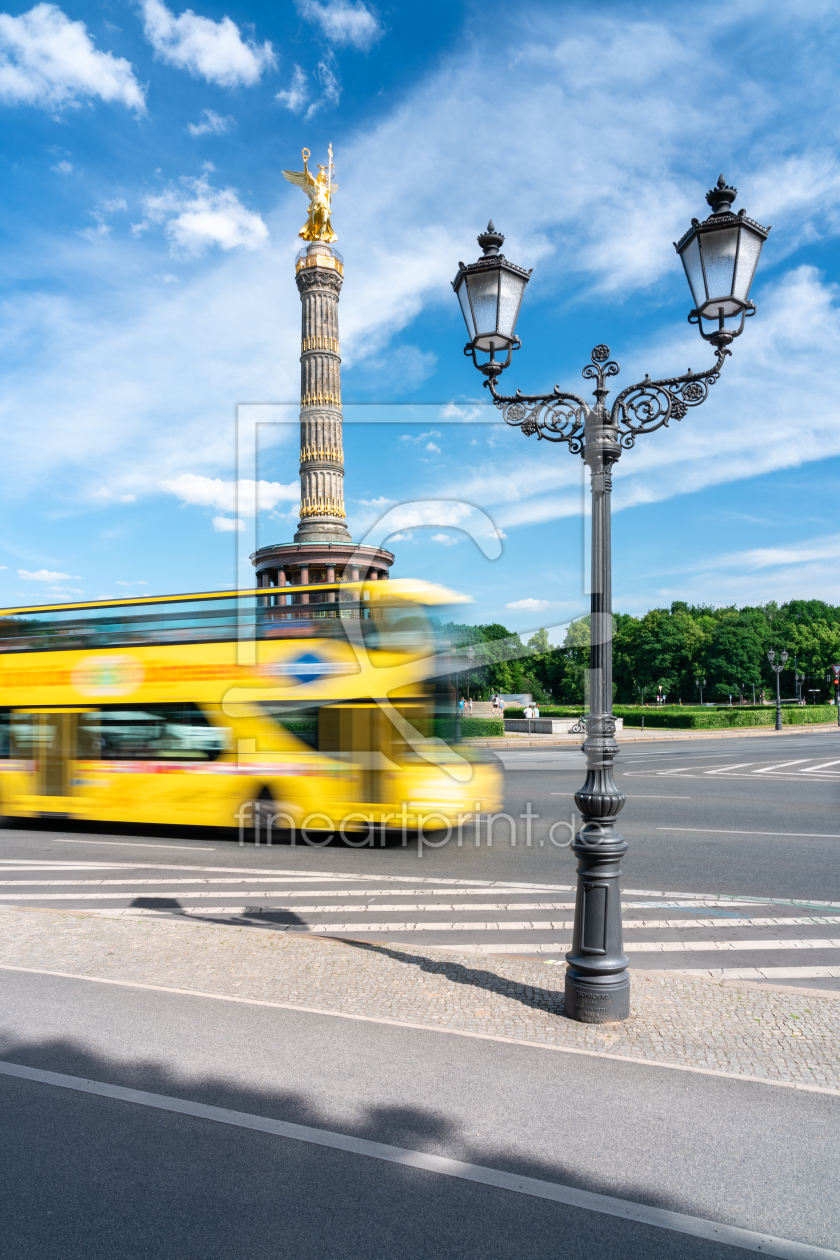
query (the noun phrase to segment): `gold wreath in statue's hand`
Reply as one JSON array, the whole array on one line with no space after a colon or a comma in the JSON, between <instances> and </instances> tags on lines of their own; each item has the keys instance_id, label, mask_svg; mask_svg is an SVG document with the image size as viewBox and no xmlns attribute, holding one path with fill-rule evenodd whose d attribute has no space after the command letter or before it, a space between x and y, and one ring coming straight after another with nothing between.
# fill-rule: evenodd
<instances>
[{"instance_id":1,"label":"gold wreath in statue's hand","mask_svg":"<svg viewBox=\"0 0 840 1260\"><path fill-rule=\"evenodd\" d=\"M309 150L304 148L302 152L304 167L302 172L282 170L283 177L305 192L310 201L308 221L299 232L300 237L308 241L320 241L330 243L337 239L330 222L331 206L331 194L338 190L338 186L332 182L332 148L330 144L328 163L325 167L319 164L317 177L312 175L308 168Z\"/></svg>"}]
</instances>

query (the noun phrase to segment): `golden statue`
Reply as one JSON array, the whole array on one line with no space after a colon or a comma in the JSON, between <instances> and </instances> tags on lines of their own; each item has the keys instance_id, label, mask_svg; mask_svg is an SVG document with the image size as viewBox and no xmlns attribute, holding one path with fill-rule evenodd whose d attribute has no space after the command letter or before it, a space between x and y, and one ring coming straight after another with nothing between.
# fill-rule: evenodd
<instances>
[{"instance_id":1,"label":"golden statue","mask_svg":"<svg viewBox=\"0 0 840 1260\"><path fill-rule=\"evenodd\" d=\"M337 239L330 222L331 202L331 194L338 190L338 186L332 183L332 174L334 170L332 145L330 143L328 162L326 166L318 165L318 177L312 177L307 164L311 152L305 147L302 151L305 169L301 172L282 171L283 176L291 183L301 188L310 199L309 216L307 222L298 235L309 242L320 241L331 243Z\"/></svg>"}]
</instances>

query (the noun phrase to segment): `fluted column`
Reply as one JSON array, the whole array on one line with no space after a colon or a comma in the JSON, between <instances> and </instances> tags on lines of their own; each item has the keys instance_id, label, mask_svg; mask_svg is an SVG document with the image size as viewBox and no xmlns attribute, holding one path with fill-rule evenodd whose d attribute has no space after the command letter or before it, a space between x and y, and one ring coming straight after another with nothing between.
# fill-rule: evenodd
<instances>
[{"instance_id":1,"label":"fluted column","mask_svg":"<svg viewBox=\"0 0 840 1260\"><path fill-rule=\"evenodd\" d=\"M302 305L300 448L301 514L295 542L351 541L345 521L343 484L344 474L342 427L338 303L343 280L343 266L326 244L317 242L309 247L306 257L299 261L296 278Z\"/></svg>"}]
</instances>

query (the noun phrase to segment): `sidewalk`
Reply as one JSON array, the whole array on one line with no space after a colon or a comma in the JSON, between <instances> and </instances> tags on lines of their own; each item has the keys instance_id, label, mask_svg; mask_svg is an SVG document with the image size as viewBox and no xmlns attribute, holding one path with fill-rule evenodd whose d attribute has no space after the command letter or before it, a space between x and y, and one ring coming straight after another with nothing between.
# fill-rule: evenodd
<instances>
[{"instance_id":1,"label":"sidewalk","mask_svg":"<svg viewBox=\"0 0 840 1260\"><path fill-rule=\"evenodd\" d=\"M625 743L749 737L763 736L770 737L780 734L804 734L819 731L840 731L836 721L796 726L784 726L782 733L771 727L722 728L711 730L679 730L626 728L616 733L616 739L619 744ZM581 734L573 735L517 735L509 733L504 736L484 738L470 738L463 741L465 745L495 749L560 746L580 747L585 737Z\"/></svg>"},{"instance_id":2,"label":"sidewalk","mask_svg":"<svg viewBox=\"0 0 840 1260\"><path fill-rule=\"evenodd\" d=\"M143 987L150 986L355 1018L535 1045L578 1054L592 1054L840 1094L840 993L789 989L634 969L631 1018L623 1024L592 1027L563 1018L563 967L528 958L437 951L420 945L375 944L215 924L109 918L76 912L9 908L0 911L0 968L31 970Z\"/></svg>"}]
</instances>

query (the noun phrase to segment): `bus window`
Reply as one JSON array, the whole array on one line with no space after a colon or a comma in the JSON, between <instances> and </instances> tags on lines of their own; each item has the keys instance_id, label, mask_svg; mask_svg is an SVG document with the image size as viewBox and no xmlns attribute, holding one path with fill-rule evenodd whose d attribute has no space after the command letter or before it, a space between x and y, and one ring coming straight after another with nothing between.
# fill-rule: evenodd
<instances>
[{"instance_id":1,"label":"bus window","mask_svg":"<svg viewBox=\"0 0 840 1260\"><path fill-rule=\"evenodd\" d=\"M214 760L228 747L229 733L226 728L211 725L202 710L194 703L109 706L80 715L78 740L80 757L105 760Z\"/></svg>"},{"instance_id":2,"label":"bus window","mask_svg":"<svg viewBox=\"0 0 840 1260\"><path fill-rule=\"evenodd\" d=\"M7 706L0 709L0 758L9 758L11 754L10 748L11 740L11 711Z\"/></svg>"},{"instance_id":3,"label":"bus window","mask_svg":"<svg viewBox=\"0 0 840 1260\"><path fill-rule=\"evenodd\" d=\"M285 704L281 702L264 702L260 707L275 723L303 743L316 750L319 748L319 706L301 706L297 704Z\"/></svg>"}]
</instances>

